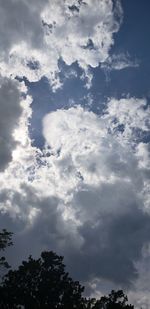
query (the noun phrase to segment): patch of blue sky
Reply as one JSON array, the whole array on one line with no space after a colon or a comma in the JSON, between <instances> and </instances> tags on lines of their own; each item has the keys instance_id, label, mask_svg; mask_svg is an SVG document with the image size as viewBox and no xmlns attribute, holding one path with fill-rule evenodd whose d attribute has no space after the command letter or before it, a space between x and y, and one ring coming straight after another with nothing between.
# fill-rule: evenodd
<instances>
[{"instance_id":1,"label":"patch of blue sky","mask_svg":"<svg viewBox=\"0 0 150 309\"><path fill-rule=\"evenodd\" d=\"M113 71L110 74L111 83L113 83L113 88L116 84L118 93L123 94L130 94L131 96L144 97L150 98L150 84L149 80L150 68L150 63L149 59L150 51L149 35L150 31L149 15L150 9L150 1L131 0L122 0L122 4L124 13L124 19L119 31L114 36L115 43L111 50L111 55L114 54L129 53L134 62L135 58L139 63L139 68L127 68L123 70L120 70L119 75L118 72Z\"/></svg>"},{"instance_id":2,"label":"patch of blue sky","mask_svg":"<svg viewBox=\"0 0 150 309\"><path fill-rule=\"evenodd\" d=\"M149 21L150 2L145 0L144 1L134 0L123 0L122 2L124 14L124 18L119 32L114 35L114 45L110 52L110 56L124 54L130 56L131 61L138 61L138 66L128 66L123 69L117 70L107 67L103 67L100 65L96 68L90 68L90 72L93 76L91 88L89 89L86 88L86 81L83 77L83 72L77 63L67 66L61 59L59 62L59 68L60 70L59 77L62 84L62 87L53 92L46 78L43 77L39 82L33 83L26 81L29 91L33 98L32 108L33 112L31 121L30 132L31 137L35 145L41 148L44 144L44 140L42 134L42 118L48 113L60 109L67 109L72 106L79 104L89 109L98 114L105 108L107 100L112 97L119 99L123 97L128 97L147 98L148 102L150 97L150 84L149 80L150 66L149 58L150 52L150 47L148 35L150 26ZM36 69L36 65L31 65L30 63L31 69ZM147 136L145 140L150 140Z\"/></svg>"},{"instance_id":3,"label":"patch of blue sky","mask_svg":"<svg viewBox=\"0 0 150 309\"><path fill-rule=\"evenodd\" d=\"M49 84L48 80L44 77L38 82L30 83L27 80L25 81L28 87L29 94L32 95L33 100L32 105L32 111L33 111L30 128L30 135L35 145L41 148L44 144L42 133L42 119L46 114L61 108L66 109L70 107L78 104L85 105L87 102L86 98L88 92L85 87L85 83L80 77L83 72L76 63L70 66L65 65L64 63L60 63L61 70L60 75L60 79L63 84L61 88L57 89L57 91L53 92Z\"/></svg>"}]
</instances>

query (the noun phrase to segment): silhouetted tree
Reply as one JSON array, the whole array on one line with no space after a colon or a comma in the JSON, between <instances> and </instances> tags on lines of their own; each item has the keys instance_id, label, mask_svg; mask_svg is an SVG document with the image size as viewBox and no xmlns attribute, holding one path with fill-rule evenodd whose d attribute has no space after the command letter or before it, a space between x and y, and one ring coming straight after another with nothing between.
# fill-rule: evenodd
<instances>
[{"instance_id":1,"label":"silhouetted tree","mask_svg":"<svg viewBox=\"0 0 150 309\"><path fill-rule=\"evenodd\" d=\"M2 231L0 233L0 251L4 251L5 249L13 244L12 241L12 237L13 233L12 232L8 232L6 229L2 229ZM4 256L1 256L0 259L0 266L7 268L9 268L10 267Z\"/></svg>"},{"instance_id":2,"label":"silhouetted tree","mask_svg":"<svg viewBox=\"0 0 150 309\"><path fill-rule=\"evenodd\" d=\"M113 291L107 296L102 296L99 300L93 299L87 299L82 296L84 289L78 281L73 281L65 270L65 266L63 263L63 257L51 251L49 252L42 252L40 258L36 260L30 256L27 261L23 261L17 270L10 270L3 278L3 280L0 285L0 309L53 309L134 309L134 306L126 304L128 300L122 290L117 291ZM4 230L0 234L0 246L1 250L12 244L11 239L12 234Z\"/></svg>"},{"instance_id":3,"label":"silhouetted tree","mask_svg":"<svg viewBox=\"0 0 150 309\"><path fill-rule=\"evenodd\" d=\"M33 309L43 308L56 309L81 309L85 308L85 301L82 295L84 288L80 285L78 281L73 281L65 271L65 267L63 263L63 257L59 256L52 252L42 252L41 258L35 260L30 255L28 261L23 261L21 266L16 270L10 270L4 279L0 288L0 309L14 309L18 308Z\"/></svg>"},{"instance_id":4,"label":"silhouetted tree","mask_svg":"<svg viewBox=\"0 0 150 309\"><path fill-rule=\"evenodd\" d=\"M104 296L100 298L100 300L95 301L95 304L90 308L95 309L134 309L134 306L132 305L127 304L128 299L126 295L125 296L122 290L114 291L113 289L109 295L110 296Z\"/></svg>"}]
</instances>

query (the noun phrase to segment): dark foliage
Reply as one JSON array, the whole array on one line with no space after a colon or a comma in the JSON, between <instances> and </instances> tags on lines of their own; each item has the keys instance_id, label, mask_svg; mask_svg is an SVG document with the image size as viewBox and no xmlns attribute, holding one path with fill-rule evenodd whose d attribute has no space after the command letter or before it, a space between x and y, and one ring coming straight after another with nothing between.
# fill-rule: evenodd
<instances>
[{"instance_id":1,"label":"dark foliage","mask_svg":"<svg viewBox=\"0 0 150 309\"><path fill-rule=\"evenodd\" d=\"M30 256L27 262L23 261L21 266L15 271L10 270L5 277L0 289L0 308L4 309L7 308L12 309L17 308L21 308L21 304L26 309L50 308L53 309L67 309L76 308L80 309L84 308L84 298L82 297L82 293L84 289L78 282L72 280L65 271L65 267L62 262L63 258L59 256L52 252L42 252L41 257L37 260L35 260Z\"/></svg>"},{"instance_id":2,"label":"dark foliage","mask_svg":"<svg viewBox=\"0 0 150 309\"><path fill-rule=\"evenodd\" d=\"M99 300L93 299L87 299L82 296L84 289L78 281L73 281L65 270L65 266L63 263L63 257L59 256L52 251L48 252L42 252L40 259L34 260L31 255L27 261L23 261L17 270L11 270L4 276L0 286L0 309L48 309L54 309L134 309L134 306L126 304L128 300L122 290L117 291L113 291L107 296L102 296ZM12 238L12 233L7 232L5 229L0 234L0 250L4 250L8 246L12 245L11 236ZM1 265L7 266L7 262L1 258L0 261Z\"/></svg>"},{"instance_id":3,"label":"dark foliage","mask_svg":"<svg viewBox=\"0 0 150 309\"><path fill-rule=\"evenodd\" d=\"M127 304L128 299L127 296L125 296L122 290L120 290L116 291L112 290L111 295L110 293L108 297L106 296L101 297L101 299L96 301L94 305L90 308L95 309L134 309L134 306Z\"/></svg>"},{"instance_id":4,"label":"dark foliage","mask_svg":"<svg viewBox=\"0 0 150 309\"><path fill-rule=\"evenodd\" d=\"M4 251L5 249L13 244L12 241L12 237L13 233L9 232L5 229L3 229L0 233L0 251ZM9 268L10 267L4 256L1 256L0 259L0 266L7 268Z\"/></svg>"}]
</instances>

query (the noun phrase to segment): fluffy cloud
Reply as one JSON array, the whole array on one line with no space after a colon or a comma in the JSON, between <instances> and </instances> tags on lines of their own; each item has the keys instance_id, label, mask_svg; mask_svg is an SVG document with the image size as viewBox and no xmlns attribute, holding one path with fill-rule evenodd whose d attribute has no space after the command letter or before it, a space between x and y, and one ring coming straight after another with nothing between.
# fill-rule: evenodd
<instances>
[{"instance_id":1,"label":"fluffy cloud","mask_svg":"<svg viewBox=\"0 0 150 309\"><path fill-rule=\"evenodd\" d=\"M74 269L83 280L87 281L91 278L98 277L106 279L116 283L116 285L129 286L138 275L138 271L134 263L142 257L142 251L143 245L149 241L149 231L150 215L144 214L140 207L142 205L129 187L125 184L119 185L116 184L112 186L103 186L100 190L84 192L80 192L77 200L79 207L87 209L91 214L94 203L97 207L97 211L94 218L86 219L86 222L79 228L80 234L84 240L82 247L80 249L80 254L75 255L70 253L70 257L74 260ZM122 196L119 199L118 195L118 190ZM124 196L128 194L128 199ZM108 195L111 193L113 198Z\"/></svg>"},{"instance_id":2,"label":"fluffy cloud","mask_svg":"<svg viewBox=\"0 0 150 309\"><path fill-rule=\"evenodd\" d=\"M140 141L139 134L139 130L143 134L149 130L148 117L149 109L146 109L146 101L132 98L119 100L111 99L103 116L98 116L79 107L66 110L59 110L46 116L44 120L43 132L50 149L51 159L55 167L55 174L58 182L57 189L59 191L59 184L63 183L64 193L68 190L70 201L67 201L68 208L72 207L74 216L78 226L78 231L83 242L80 249L77 253L73 249L68 252L68 264L71 259L74 264L74 270L82 279L87 280L87 276L99 276L116 282L129 285L137 275L137 270L135 266L135 261L141 257L143 244L149 241L148 233L150 219L149 215L143 212L147 207L149 198L147 193L147 201L143 193L148 187L148 181L147 177L148 169L141 165L141 156L138 155L140 149L144 148L143 154L148 157L148 152ZM121 131L118 126L123 126ZM116 267L119 263L120 267Z\"/></svg>"},{"instance_id":3,"label":"fluffy cloud","mask_svg":"<svg viewBox=\"0 0 150 309\"><path fill-rule=\"evenodd\" d=\"M12 157L12 152L15 147L17 142L13 134L15 129L18 125L19 123L19 119L22 113L21 100L21 95L19 87L19 83L10 79L1 77L0 80L0 135L1 133L0 140L0 171L4 170L8 163L11 161Z\"/></svg>"},{"instance_id":4,"label":"fluffy cloud","mask_svg":"<svg viewBox=\"0 0 150 309\"><path fill-rule=\"evenodd\" d=\"M148 285L150 273L149 269L150 257L150 250L149 245L146 246L144 246L143 251L143 256L141 260L137 263L138 270L139 272L139 276L137 280L133 283L134 285L134 289L130 291L129 292L129 299L134 303L136 308L142 308L144 309L149 308L150 304L149 291L149 283ZM138 292L138 296L137 298L137 294Z\"/></svg>"},{"instance_id":5,"label":"fluffy cloud","mask_svg":"<svg viewBox=\"0 0 150 309\"><path fill-rule=\"evenodd\" d=\"M136 135L137 129L142 130L142 134L148 130L148 109L145 101L132 98L119 100L111 99L108 103L107 108L103 114L99 116L79 106L64 110L58 110L47 115L43 121L43 133L46 140L45 150L41 151L32 147L27 131L23 138L18 132L23 129L31 110L28 106L28 117L23 116L24 122L20 122L20 129L16 130L15 135L20 144L13 153L13 160L0 178L1 188L0 201L3 223L9 219L9 226L16 230L16 249L20 255L27 255L34 242L34 254L38 254L41 248L51 248L65 255L68 266L73 275L86 282L102 278L119 286L129 286L138 276L138 267L136 263L142 259L142 249L149 241L149 226L150 220L148 204L149 198L149 186L148 182L149 164L149 158L147 144L143 143ZM20 239L24 239L24 243L28 244L28 249L22 248ZM122 131L118 130L118 125L124 125Z\"/></svg>"},{"instance_id":6,"label":"fluffy cloud","mask_svg":"<svg viewBox=\"0 0 150 309\"><path fill-rule=\"evenodd\" d=\"M144 167L142 170L142 157L147 155L147 165L148 163L148 148L141 140L148 131L149 127L148 119L149 112L149 108L145 108L147 104L145 100L141 100L131 98L119 100L112 99L108 102L108 106L103 115L98 116L91 112L83 110L81 107L73 108L66 110L59 110L46 116L43 123L43 132L47 142L50 147L49 152L54 155L50 159L52 163L53 159L55 164L61 171L61 182L64 174L67 175L69 185L72 178L78 181L84 180L84 183L97 185L104 181L110 183L123 177L128 181L131 177L135 183L141 183L140 178L136 176L139 171L141 176L144 171ZM141 165L141 171L137 166Z\"/></svg>"},{"instance_id":7,"label":"fluffy cloud","mask_svg":"<svg viewBox=\"0 0 150 309\"><path fill-rule=\"evenodd\" d=\"M94 68L100 65L106 69L121 69L128 66L136 66L127 55L110 56L110 49L114 43L113 36L119 29L123 15L120 1L104 0L90 0L83 1L71 0L30 0L18 1L9 0L0 1L0 71L1 75L0 82L0 184L1 188L0 197L0 225L11 230L15 233L15 248L14 253L9 255L10 263L17 263L31 253L37 256L42 249L52 249L65 256L65 261L72 274L86 283L91 290L97 291L101 284L102 279L108 287L134 287L134 291L129 292L131 299L136 299L137 307L144 304L149 304L148 289L145 296L142 287L147 274L144 267L148 265L149 257L150 213L149 204L150 188L149 183L150 167L148 139L150 112L146 100L127 97L119 100L111 98L102 114L97 115L90 111L78 106L63 110L58 110L47 115L43 120L43 135L45 139L45 147L41 150L33 146L29 134L30 119L32 112L31 105L32 99L28 95L24 85L15 80L16 76L25 77L30 81L39 81L43 75L47 77L54 90L62 85L59 79L59 59L63 60L68 66L75 62L83 69L82 78L87 81L86 87L91 88L92 76L90 67ZM141 303L137 298L137 291L140 291ZM70 75L77 77L76 72L70 71ZM90 93L88 97L90 106Z\"/></svg>"},{"instance_id":8,"label":"fluffy cloud","mask_svg":"<svg viewBox=\"0 0 150 309\"><path fill-rule=\"evenodd\" d=\"M150 119L149 121L150 113L150 109L145 99L128 98L128 99L124 98L126 99L115 100L117 99L111 99L106 111L106 115L104 115L105 121L107 118L107 120L109 124L108 125L113 133L114 134L119 138L120 135L120 141L130 143L134 146L139 145L139 142L143 141L145 138L145 142L150 128Z\"/></svg>"},{"instance_id":9,"label":"fluffy cloud","mask_svg":"<svg viewBox=\"0 0 150 309\"><path fill-rule=\"evenodd\" d=\"M39 80L42 76L46 76L55 89L60 86L58 75L59 71L58 62L60 58L69 66L76 61L86 71L88 66L97 67L100 62L104 62L109 57L109 51L114 42L113 39L113 34L118 31L122 17L122 9L119 1L113 6L113 0L101 1L96 0L94 4L91 0L83 1L56 1L54 2L46 0L42 1L27 1L19 2L20 1L0 1L0 34L1 42L0 55L1 63L0 70L2 75L9 76L24 76L30 81L34 81Z\"/></svg>"},{"instance_id":10,"label":"fluffy cloud","mask_svg":"<svg viewBox=\"0 0 150 309\"><path fill-rule=\"evenodd\" d=\"M0 15L1 25L0 29L1 45L1 55L5 51L6 53L4 57L8 57L12 47L19 44L23 41L27 42L33 49L36 48L41 47L42 43L43 35L43 30L41 26L41 12L45 6L49 2L46 0L42 1L38 0L37 1L33 0L31 1L27 0L23 1L10 1L6 0L4 3L2 0L0 2Z\"/></svg>"}]
</instances>

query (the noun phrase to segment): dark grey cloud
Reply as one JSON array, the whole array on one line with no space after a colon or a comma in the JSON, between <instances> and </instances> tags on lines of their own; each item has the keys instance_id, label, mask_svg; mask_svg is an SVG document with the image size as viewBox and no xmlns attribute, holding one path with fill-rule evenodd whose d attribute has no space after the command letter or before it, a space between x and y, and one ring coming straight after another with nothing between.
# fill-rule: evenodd
<instances>
[{"instance_id":1,"label":"dark grey cloud","mask_svg":"<svg viewBox=\"0 0 150 309\"><path fill-rule=\"evenodd\" d=\"M1 180L2 188L0 196L1 209L8 214L10 225L2 213L3 223L6 222L7 227L11 226L15 235L15 249L10 258L10 263L14 264L31 253L38 256L43 249L53 250L65 256L65 262L72 276L84 282L89 282L96 278L112 282L116 285L128 287L138 278L138 269L135 263L141 261L143 248L150 240L150 216L144 212L146 208L143 194L147 189L147 180L145 176L146 165L142 165L142 158L147 157L147 150L141 146L135 155L127 144L121 145L120 138L108 134L103 121L91 112L71 108L68 115L68 111L58 111L47 117L46 131L48 140L53 150L52 155L41 157L41 163L34 162L34 172L31 163L35 155L33 147L29 145L29 157L21 157L13 161L8 172L14 171L7 185L5 178ZM14 172L18 166L19 162L18 177L14 185ZM29 166L30 173L28 178L27 170L23 169L24 163ZM58 157L57 151L61 149ZM124 141L122 136L122 144Z\"/></svg>"},{"instance_id":2,"label":"dark grey cloud","mask_svg":"<svg viewBox=\"0 0 150 309\"><path fill-rule=\"evenodd\" d=\"M3 171L12 158L12 151L15 147L16 146L16 142L12 134L17 125L22 112L22 109L20 105L20 93L17 82L7 78L1 78L0 81L0 171Z\"/></svg>"},{"instance_id":3,"label":"dark grey cloud","mask_svg":"<svg viewBox=\"0 0 150 309\"><path fill-rule=\"evenodd\" d=\"M10 264L15 266L30 254L37 257L42 250L53 250L60 254L65 256L65 262L72 276L77 279L83 282L87 282L95 278L107 280L119 286L126 287L131 286L133 281L138 278L138 272L134 263L141 260L143 246L150 241L150 216L141 209L140 200L137 200L135 195L129 185L118 183L118 186L112 185L106 185L98 189L89 188L77 193L74 199L74 206L77 210L77 216L82 222L80 226L75 226L74 222L70 220L64 220L63 214L65 208L60 207L62 201L55 197L38 197L36 191L25 185L21 194L17 192L13 191L12 207L17 206L21 209L21 213L15 214L7 211L7 215L3 212L0 216L0 222L1 226L6 227L14 232L14 250L10 249L7 254ZM5 190L0 194L1 202L5 202L9 192ZM35 217L33 209L37 211Z\"/></svg>"},{"instance_id":4,"label":"dark grey cloud","mask_svg":"<svg viewBox=\"0 0 150 309\"><path fill-rule=\"evenodd\" d=\"M40 47L43 42L43 30L42 26L40 13L43 8L48 2L48 0L41 1L39 0L35 1L35 0L16 1L8 0L0 0L0 26L1 50L6 51L10 50L14 45L20 43L25 42L34 48L35 47Z\"/></svg>"},{"instance_id":5,"label":"dark grey cloud","mask_svg":"<svg viewBox=\"0 0 150 309\"><path fill-rule=\"evenodd\" d=\"M90 192L90 189L77 193L76 204L79 209L78 216L84 223L78 228L79 236L83 239L83 243L79 251L70 250L67 254L67 263L74 266L72 268L75 276L84 282L94 279L95 277L110 281L122 286L129 287L138 276L138 271L134 263L141 259L143 246L150 241L150 216L142 210L143 205L136 197L133 192L129 187L122 183L118 186L105 186L105 188Z\"/></svg>"},{"instance_id":6,"label":"dark grey cloud","mask_svg":"<svg viewBox=\"0 0 150 309\"><path fill-rule=\"evenodd\" d=\"M31 254L35 257L39 256L42 250L53 250L60 254L65 254L66 240L68 241L68 247L73 241L73 233L68 231L71 229L71 224L65 222L63 218L63 213L60 207L61 200L55 197L44 197L38 196L36 190L26 185L23 185L20 194L18 191L5 189L1 191L0 196L1 209L0 216L0 224L1 228L6 228L14 233L13 239L14 243L13 249L11 248L6 252L9 263L14 267L15 267ZM7 200L8 202L11 198L11 208L8 210Z\"/></svg>"},{"instance_id":7,"label":"dark grey cloud","mask_svg":"<svg viewBox=\"0 0 150 309\"><path fill-rule=\"evenodd\" d=\"M98 277L111 280L117 284L119 284L127 286L131 284L134 279L138 276L137 270L135 267L134 262L141 258L143 245L150 240L150 216L143 213L139 208L131 206L131 211L126 214L120 215L116 218L111 217L101 217L93 228L91 221L87 222L81 227L80 232L85 242L82 248L81 255L76 256L77 269L81 277L85 279L85 281L91 277Z\"/></svg>"}]
</instances>

